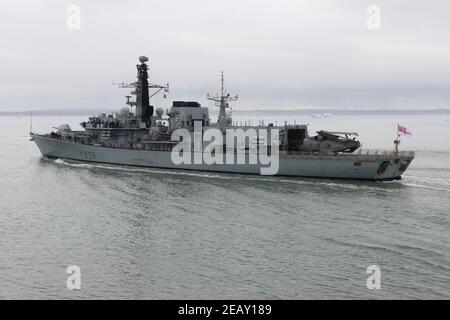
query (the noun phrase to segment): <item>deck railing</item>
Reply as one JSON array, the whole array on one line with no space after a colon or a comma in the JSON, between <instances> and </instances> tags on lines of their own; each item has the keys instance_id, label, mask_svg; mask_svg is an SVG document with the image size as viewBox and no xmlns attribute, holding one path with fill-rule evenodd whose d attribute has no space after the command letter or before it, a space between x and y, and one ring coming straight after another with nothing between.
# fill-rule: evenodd
<instances>
[{"instance_id":1,"label":"deck railing","mask_svg":"<svg viewBox=\"0 0 450 320\"><path fill-rule=\"evenodd\" d=\"M350 153L343 153L321 152L290 151L280 151L280 157L287 157L287 158L299 156L303 158L320 159L347 160L370 161L379 160L389 158L395 158L414 157L415 153L412 151L397 151L399 152L384 150L379 150L365 149Z\"/></svg>"}]
</instances>

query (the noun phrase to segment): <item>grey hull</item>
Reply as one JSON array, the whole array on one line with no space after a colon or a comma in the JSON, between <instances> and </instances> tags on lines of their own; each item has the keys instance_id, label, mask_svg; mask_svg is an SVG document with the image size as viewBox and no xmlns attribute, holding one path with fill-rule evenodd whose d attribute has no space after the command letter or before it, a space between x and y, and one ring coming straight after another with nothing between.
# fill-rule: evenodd
<instances>
[{"instance_id":1,"label":"grey hull","mask_svg":"<svg viewBox=\"0 0 450 320\"><path fill-rule=\"evenodd\" d=\"M392 180L399 179L414 157L413 154L377 154L373 155L361 154L332 155L296 154L289 154L285 152L279 155L279 169L276 175L310 177L355 179L366 180ZM262 165L258 164L219 164L209 165L205 164L191 165L184 164L178 165L174 164L171 159L171 152L161 151L152 151L111 148L73 143L35 134L30 135L44 156L82 161L146 167L221 172L249 174L260 174ZM386 168L379 170L383 163Z\"/></svg>"}]
</instances>

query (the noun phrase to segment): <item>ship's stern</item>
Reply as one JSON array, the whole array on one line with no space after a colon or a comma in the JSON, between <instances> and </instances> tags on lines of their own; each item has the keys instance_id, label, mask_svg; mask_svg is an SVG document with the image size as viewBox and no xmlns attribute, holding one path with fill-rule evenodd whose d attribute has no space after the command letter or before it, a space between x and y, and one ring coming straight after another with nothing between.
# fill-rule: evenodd
<instances>
[{"instance_id":1,"label":"ship's stern","mask_svg":"<svg viewBox=\"0 0 450 320\"><path fill-rule=\"evenodd\" d=\"M406 154L399 155L393 158L387 158L383 160L378 161L376 171L374 174L374 180L379 181L399 180L403 174L407 169L410 165L414 157L414 153L410 152Z\"/></svg>"}]
</instances>

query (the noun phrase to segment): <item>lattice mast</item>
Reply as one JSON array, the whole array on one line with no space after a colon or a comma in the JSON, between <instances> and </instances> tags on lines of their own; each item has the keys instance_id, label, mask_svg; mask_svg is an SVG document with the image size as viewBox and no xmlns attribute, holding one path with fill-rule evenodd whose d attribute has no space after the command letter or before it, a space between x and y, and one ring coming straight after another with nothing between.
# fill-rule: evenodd
<instances>
[{"instance_id":1,"label":"lattice mast","mask_svg":"<svg viewBox=\"0 0 450 320\"><path fill-rule=\"evenodd\" d=\"M221 77L221 92L220 97L217 93L215 96L210 96L208 93L206 98L209 100L215 101L215 105L219 107L219 113L218 122L219 126L225 126L227 125L226 116L226 109L229 108L229 102L232 101L237 101L238 99L238 95L233 96L233 98L228 92L227 94L224 85L224 73L222 70Z\"/></svg>"}]
</instances>

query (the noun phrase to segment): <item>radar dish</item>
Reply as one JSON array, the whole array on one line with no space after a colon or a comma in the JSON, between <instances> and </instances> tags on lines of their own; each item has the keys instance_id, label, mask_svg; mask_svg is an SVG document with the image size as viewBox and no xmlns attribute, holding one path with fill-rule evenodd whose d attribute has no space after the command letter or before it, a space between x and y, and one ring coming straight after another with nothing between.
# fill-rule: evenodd
<instances>
[{"instance_id":1,"label":"radar dish","mask_svg":"<svg viewBox=\"0 0 450 320\"><path fill-rule=\"evenodd\" d=\"M159 117L163 116L164 112L164 109L162 108L157 108L156 111L156 115Z\"/></svg>"},{"instance_id":2,"label":"radar dish","mask_svg":"<svg viewBox=\"0 0 450 320\"><path fill-rule=\"evenodd\" d=\"M123 116L128 116L130 112L130 109L127 107L122 107L120 110L120 115Z\"/></svg>"},{"instance_id":3,"label":"radar dish","mask_svg":"<svg viewBox=\"0 0 450 320\"><path fill-rule=\"evenodd\" d=\"M147 62L149 59L148 57L144 56L140 56L139 59L140 62L143 63Z\"/></svg>"}]
</instances>

